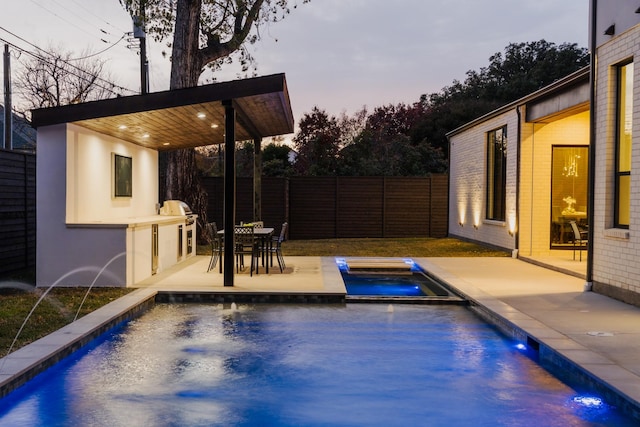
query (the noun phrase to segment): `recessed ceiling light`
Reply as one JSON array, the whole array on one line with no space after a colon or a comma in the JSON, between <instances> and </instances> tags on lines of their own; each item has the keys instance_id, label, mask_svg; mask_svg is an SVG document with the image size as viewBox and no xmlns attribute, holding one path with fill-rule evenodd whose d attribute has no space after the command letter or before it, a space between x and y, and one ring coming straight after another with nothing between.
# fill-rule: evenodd
<instances>
[{"instance_id":1,"label":"recessed ceiling light","mask_svg":"<svg viewBox=\"0 0 640 427\"><path fill-rule=\"evenodd\" d=\"M161 145L165 146L169 146L171 144L169 142L165 142Z\"/></svg>"},{"instance_id":2,"label":"recessed ceiling light","mask_svg":"<svg viewBox=\"0 0 640 427\"><path fill-rule=\"evenodd\" d=\"M119 125L118 128L119 130L123 130L127 129L127 126L123 124L124 125Z\"/></svg>"},{"instance_id":3,"label":"recessed ceiling light","mask_svg":"<svg viewBox=\"0 0 640 427\"><path fill-rule=\"evenodd\" d=\"M212 125L211 123L211 128L217 128L220 126L217 124L213 123Z\"/></svg>"},{"instance_id":4,"label":"recessed ceiling light","mask_svg":"<svg viewBox=\"0 0 640 427\"><path fill-rule=\"evenodd\" d=\"M148 138L151 136L147 133L146 133L141 136L144 138Z\"/></svg>"},{"instance_id":5,"label":"recessed ceiling light","mask_svg":"<svg viewBox=\"0 0 640 427\"><path fill-rule=\"evenodd\" d=\"M207 115L203 112L199 112L198 114L197 112L197 117L201 119L204 119L206 116Z\"/></svg>"}]
</instances>

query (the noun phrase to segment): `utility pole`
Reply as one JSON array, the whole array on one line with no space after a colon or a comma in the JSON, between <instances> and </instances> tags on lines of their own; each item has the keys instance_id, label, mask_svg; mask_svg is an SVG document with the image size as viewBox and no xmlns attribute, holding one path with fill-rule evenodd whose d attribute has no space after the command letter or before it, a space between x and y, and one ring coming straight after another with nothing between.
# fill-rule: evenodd
<instances>
[{"instance_id":1,"label":"utility pole","mask_svg":"<svg viewBox=\"0 0 640 427\"><path fill-rule=\"evenodd\" d=\"M4 143L3 147L8 150L13 150L12 137L12 114L11 91L10 68L10 58L9 45L5 44L3 61L4 63L4 132Z\"/></svg>"},{"instance_id":2,"label":"utility pole","mask_svg":"<svg viewBox=\"0 0 640 427\"><path fill-rule=\"evenodd\" d=\"M145 22L146 18L145 13L145 6L146 0L140 0L140 7L139 14L133 18L134 22L134 26L133 37L139 40L140 52L140 66L141 88L141 94L146 94L149 92L148 73L148 62L146 52L146 43Z\"/></svg>"}]
</instances>

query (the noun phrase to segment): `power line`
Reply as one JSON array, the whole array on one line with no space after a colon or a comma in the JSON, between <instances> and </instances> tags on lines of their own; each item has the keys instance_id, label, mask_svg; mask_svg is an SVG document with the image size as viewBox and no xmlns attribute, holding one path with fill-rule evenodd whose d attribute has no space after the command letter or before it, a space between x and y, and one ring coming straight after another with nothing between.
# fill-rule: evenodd
<instances>
[{"instance_id":1,"label":"power line","mask_svg":"<svg viewBox=\"0 0 640 427\"><path fill-rule=\"evenodd\" d=\"M59 19L74 27L83 32L93 37L97 38L104 43L108 43L108 41L100 38L77 25L73 22L61 16L54 11L33 0L31 0L32 3L44 10L55 16ZM59 5L64 8L65 7L56 2Z\"/></svg>"},{"instance_id":2,"label":"power line","mask_svg":"<svg viewBox=\"0 0 640 427\"><path fill-rule=\"evenodd\" d=\"M103 18L97 15L90 10L85 7L82 3L77 1L78 0L70 0L74 3L79 7L85 11L85 12L94 17L98 20L107 24L107 26L111 27L116 30L120 33L126 33L126 31L121 29L122 28L117 27L109 22L104 20ZM103 30L101 29L101 31L105 31Z\"/></svg>"},{"instance_id":3,"label":"power line","mask_svg":"<svg viewBox=\"0 0 640 427\"><path fill-rule=\"evenodd\" d=\"M69 61L73 61L82 60L96 56L101 54L111 49L121 42L127 35L127 33L124 33L119 40L102 50L83 57L81 57L69 59Z\"/></svg>"},{"instance_id":4,"label":"power line","mask_svg":"<svg viewBox=\"0 0 640 427\"><path fill-rule=\"evenodd\" d=\"M116 84L89 72L61 58L57 58L69 67L78 71L75 73L69 70L66 71L77 77L87 81L94 80L94 84L100 88L105 90L117 96L120 94L114 90L116 89L136 94L137 92ZM9 45L15 49L21 52L31 56L36 59L51 65L55 65L48 59L42 56L18 46L0 37L0 41ZM0 26L0 30L4 31L11 35L28 44L44 54L50 56L51 54L32 43ZM95 83L97 80L105 83L108 87ZM87 75L92 77L94 79L89 79Z\"/></svg>"}]
</instances>

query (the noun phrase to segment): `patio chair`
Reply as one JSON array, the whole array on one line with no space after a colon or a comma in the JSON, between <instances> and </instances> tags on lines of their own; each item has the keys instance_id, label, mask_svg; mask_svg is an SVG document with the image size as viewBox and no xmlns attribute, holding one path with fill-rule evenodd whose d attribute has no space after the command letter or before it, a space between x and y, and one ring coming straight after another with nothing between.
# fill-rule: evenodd
<instances>
[{"instance_id":1,"label":"patio chair","mask_svg":"<svg viewBox=\"0 0 640 427\"><path fill-rule=\"evenodd\" d=\"M580 230L576 222L577 221L570 221L570 225L573 231L573 259L575 260L576 243L580 246L578 247L579 251L580 261L582 260L582 251L584 247L589 243L586 237L587 231Z\"/></svg>"},{"instance_id":2,"label":"patio chair","mask_svg":"<svg viewBox=\"0 0 640 427\"><path fill-rule=\"evenodd\" d=\"M206 224L207 235L211 248L211 257L207 272L211 271L214 268L221 257L224 246L223 241L223 237L218 234L218 230L215 222L211 222ZM222 264L220 264L220 272L222 272Z\"/></svg>"},{"instance_id":3,"label":"patio chair","mask_svg":"<svg viewBox=\"0 0 640 427\"><path fill-rule=\"evenodd\" d=\"M248 254L251 258L250 275L252 275L255 265L256 272L258 275L258 260L260 255L259 248L254 235L254 226L235 226L234 232L235 234L235 245L236 267L236 272L238 272L240 267L244 267L244 256Z\"/></svg>"},{"instance_id":4,"label":"patio chair","mask_svg":"<svg viewBox=\"0 0 640 427\"><path fill-rule=\"evenodd\" d=\"M283 223L279 236L273 236L271 243L269 247L270 257L271 266L273 266L273 255L275 252L280 270L281 274L286 267L282 252L281 246L282 242L286 240L286 234L288 223Z\"/></svg>"}]
</instances>

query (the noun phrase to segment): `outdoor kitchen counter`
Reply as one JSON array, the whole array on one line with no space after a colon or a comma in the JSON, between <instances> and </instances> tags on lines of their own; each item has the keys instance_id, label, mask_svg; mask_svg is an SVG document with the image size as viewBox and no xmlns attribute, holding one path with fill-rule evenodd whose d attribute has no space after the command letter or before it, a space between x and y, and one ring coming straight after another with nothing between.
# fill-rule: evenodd
<instances>
[{"instance_id":1,"label":"outdoor kitchen counter","mask_svg":"<svg viewBox=\"0 0 640 427\"><path fill-rule=\"evenodd\" d=\"M115 218L100 220L82 222L68 223L66 225L71 228L134 228L142 226L147 226L151 224L160 224L185 223L187 216L150 215L152 216L137 217Z\"/></svg>"}]
</instances>

